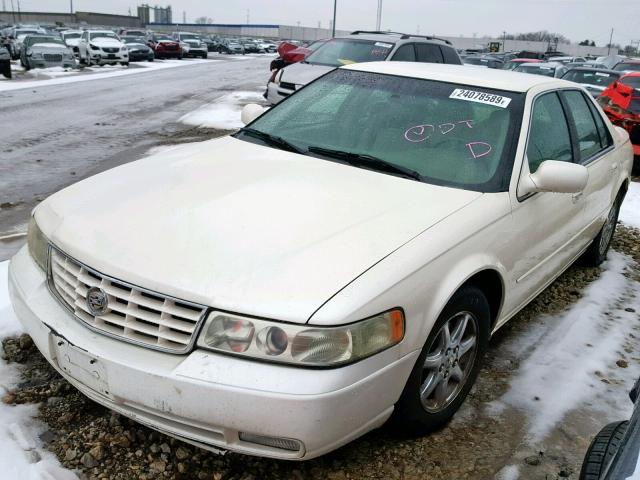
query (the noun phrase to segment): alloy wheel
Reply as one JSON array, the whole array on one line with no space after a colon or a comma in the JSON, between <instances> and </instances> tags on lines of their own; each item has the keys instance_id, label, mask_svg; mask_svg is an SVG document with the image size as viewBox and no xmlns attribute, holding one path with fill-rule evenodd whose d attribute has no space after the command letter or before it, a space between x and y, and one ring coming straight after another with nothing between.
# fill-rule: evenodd
<instances>
[{"instance_id":1,"label":"alloy wheel","mask_svg":"<svg viewBox=\"0 0 640 480\"><path fill-rule=\"evenodd\" d=\"M419 393L423 408L430 413L438 413L448 407L460 393L474 365L476 359L479 327L477 318L470 312L464 311L457 313L451 317L441 326L430 347L424 361L422 380Z\"/></svg>"},{"instance_id":2,"label":"alloy wheel","mask_svg":"<svg viewBox=\"0 0 640 480\"><path fill-rule=\"evenodd\" d=\"M609 213L606 221L602 228L602 231L600 236L600 240L598 248L601 255L604 255L608 248L614 232L617 220L618 214L618 204L616 203L611 209Z\"/></svg>"}]
</instances>

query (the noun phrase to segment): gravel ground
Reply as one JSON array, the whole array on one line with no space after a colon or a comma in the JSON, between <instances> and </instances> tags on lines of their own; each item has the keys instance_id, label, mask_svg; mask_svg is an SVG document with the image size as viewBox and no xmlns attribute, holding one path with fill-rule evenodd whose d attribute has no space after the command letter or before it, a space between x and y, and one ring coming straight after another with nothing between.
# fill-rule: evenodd
<instances>
[{"instance_id":1,"label":"gravel ground","mask_svg":"<svg viewBox=\"0 0 640 480\"><path fill-rule=\"evenodd\" d=\"M498 414L487 414L487 405L507 392L511 378L519 366L519 359L504 346L539 322L542 316L560 312L580 298L582 290L599 276L601 269L573 266L532 303L495 335L476 386L452 423L441 431L422 438L408 438L397 435L390 428L382 428L324 457L303 463L284 462L250 457L231 453L220 455L198 449L137 424L94 403L75 390L44 361L28 336L6 339L3 343L6 359L17 363L24 376L24 383L2 399L7 404L40 403L40 417L48 427L41 439L65 467L75 470L80 478L97 479L154 479L159 478L224 480L277 479L344 479L348 478L407 479L431 478L444 479L477 479L494 478L506 465L518 465L521 479L577 479L582 458L592 436L603 424L603 418L587 409L575 410L546 438L543 449L529 445L526 440L526 417L520 412L508 409ZM619 225L612 247L640 262L640 231ZM640 368L640 359L629 344L618 362L618 368ZM630 275L640 279L638 266ZM602 382L614 384L614 379L601 378ZM617 389L626 390L626 385L616 385Z\"/></svg>"}]
</instances>

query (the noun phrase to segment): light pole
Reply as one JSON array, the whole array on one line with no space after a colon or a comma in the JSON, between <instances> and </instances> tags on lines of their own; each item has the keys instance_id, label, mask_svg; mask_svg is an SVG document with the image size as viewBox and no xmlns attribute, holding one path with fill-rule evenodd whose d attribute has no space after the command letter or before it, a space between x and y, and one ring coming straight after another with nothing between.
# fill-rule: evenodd
<instances>
[{"instance_id":1,"label":"light pole","mask_svg":"<svg viewBox=\"0 0 640 480\"><path fill-rule=\"evenodd\" d=\"M337 4L337 0L334 0L333 22L332 27L332 38L335 38L336 24L336 16Z\"/></svg>"},{"instance_id":2,"label":"light pole","mask_svg":"<svg viewBox=\"0 0 640 480\"><path fill-rule=\"evenodd\" d=\"M377 31L381 31L381 27L382 7L382 0L378 0L377 20L376 25L376 29Z\"/></svg>"},{"instance_id":3,"label":"light pole","mask_svg":"<svg viewBox=\"0 0 640 480\"><path fill-rule=\"evenodd\" d=\"M70 12L72 15L74 11L73 8L73 0L70 0Z\"/></svg>"}]
</instances>

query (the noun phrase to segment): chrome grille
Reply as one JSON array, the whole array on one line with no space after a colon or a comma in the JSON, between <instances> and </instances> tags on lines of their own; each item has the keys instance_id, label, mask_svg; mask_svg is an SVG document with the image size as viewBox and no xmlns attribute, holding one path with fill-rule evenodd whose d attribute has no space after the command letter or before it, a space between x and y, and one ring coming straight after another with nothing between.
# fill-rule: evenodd
<instances>
[{"instance_id":1,"label":"chrome grille","mask_svg":"<svg viewBox=\"0 0 640 480\"><path fill-rule=\"evenodd\" d=\"M61 62L62 60L62 55L60 54L44 54L43 57L45 61L50 62Z\"/></svg>"},{"instance_id":2,"label":"chrome grille","mask_svg":"<svg viewBox=\"0 0 640 480\"><path fill-rule=\"evenodd\" d=\"M205 313L206 307L179 300L140 288L103 275L81 264L53 247L50 247L49 280L53 292L74 314L80 320L93 329L129 342L140 344L151 348L178 353L185 353L192 345L197 328ZM103 315L95 316L91 313L87 301L87 292L94 287L102 289L108 296L108 309Z\"/></svg>"},{"instance_id":3,"label":"chrome grille","mask_svg":"<svg viewBox=\"0 0 640 480\"><path fill-rule=\"evenodd\" d=\"M103 47L103 51L107 53L117 53L119 50L119 48L117 47Z\"/></svg>"}]
</instances>

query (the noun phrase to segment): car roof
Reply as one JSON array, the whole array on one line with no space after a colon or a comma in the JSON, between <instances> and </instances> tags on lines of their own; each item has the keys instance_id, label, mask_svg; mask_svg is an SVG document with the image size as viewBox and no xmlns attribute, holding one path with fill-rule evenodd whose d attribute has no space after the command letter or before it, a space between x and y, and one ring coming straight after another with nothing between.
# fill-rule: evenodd
<instances>
[{"instance_id":1,"label":"car roof","mask_svg":"<svg viewBox=\"0 0 640 480\"><path fill-rule=\"evenodd\" d=\"M584 66L586 67L579 67L573 68L567 71L567 73L573 71L599 72L613 74L620 75L621 73L620 71L616 71L614 70L601 68L593 67L588 67Z\"/></svg>"},{"instance_id":2,"label":"car roof","mask_svg":"<svg viewBox=\"0 0 640 480\"><path fill-rule=\"evenodd\" d=\"M557 62L543 62L539 63L526 63L520 66L527 68L538 68L542 67L553 68L558 68L563 66L563 65Z\"/></svg>"},{"instance_id":3,"label":"car roof","mask_svg":"<svg viewBox=\"0 0 640 480\"><path fill-rule=\"evenodd\" d=\"M561 87L569 85L575 86L574 83L543 76L497 69L478 69L468 66L413 62L364 62L340 67L341 69L367 72L455 83L464 85L505 90L515 92L525 92L534 87L544 85Z\"/></svg>"},{"instance_id":4,"label":"car roof","mask_svg":"<svg viewBox=\"0 0 640 480\"><path fill-rule=\"evenodd\" d=\"M435 43L452 45L448 41L440 38L421 35L414 35L398 32L387 32L365 31L355 31L348 35L337 37L335 38L344 39L355 39L373 41L384 41L392 43L404 42L421 43Z\"/></svg>"}]
</instances>

